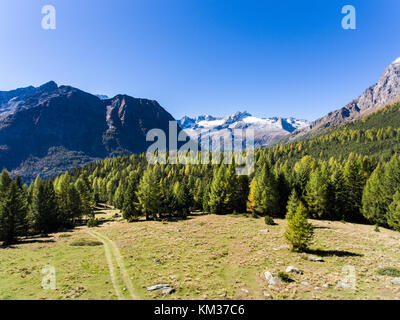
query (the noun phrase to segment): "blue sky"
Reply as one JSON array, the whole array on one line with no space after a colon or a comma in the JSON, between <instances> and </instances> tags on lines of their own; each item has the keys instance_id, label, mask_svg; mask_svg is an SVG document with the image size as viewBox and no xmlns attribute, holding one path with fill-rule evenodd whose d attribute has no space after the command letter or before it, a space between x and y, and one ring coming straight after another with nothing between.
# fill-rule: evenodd
<instances>
[{"instance_id":1,"label":"blue sky","mask_svg":"<svg viewBox=\"0 0 400 320\"><path fill-rule=\"evenodd\" d=\"M50 80L77 87L89 92L113 95L124 93L137 97L155 99L174 116L209 114L220 116L246 110L256 116L291 116L312 120L344 105L378 80L387 65L400 56L400 0L307 0L303 1L201 0L0 0L0 91L31 85L37 86ZM50 31L41 29L41 8L47 4L54 5L57 11L57 29ZM341 8L348 3L356 7L357 13L357 30L345 30L341 28Z\"/></svg>"}]
</instances>

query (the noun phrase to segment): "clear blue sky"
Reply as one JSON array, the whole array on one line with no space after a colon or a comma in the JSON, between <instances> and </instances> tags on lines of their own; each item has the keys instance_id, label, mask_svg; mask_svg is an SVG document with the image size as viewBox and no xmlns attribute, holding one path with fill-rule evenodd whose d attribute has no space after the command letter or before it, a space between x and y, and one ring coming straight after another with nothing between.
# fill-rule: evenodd
<instances>
[{"instance_id":1,"label":"clear blue sky","mask_svg":"<svg viewBox=\"0 0 400 320\"><path fill-rule=\"evenodd\" d=\"M400 55L400 0L296 0L265 1L257 0L4 0L0 0L0 91L31 85L39 85L50 80L77 87L89 92L112 96L121 93L158 100L173 116L179 118L185 115L213 114L218 116L244 110L259 116L292 116L312 120L344 105L378 80L387 65ZM53 4L57 11L57 30L47 32L41 28L41 9L44 4ZM357 30L342 30L341 25L341 8L347 3L357 8Z\"/></svg>"}]
</instances>

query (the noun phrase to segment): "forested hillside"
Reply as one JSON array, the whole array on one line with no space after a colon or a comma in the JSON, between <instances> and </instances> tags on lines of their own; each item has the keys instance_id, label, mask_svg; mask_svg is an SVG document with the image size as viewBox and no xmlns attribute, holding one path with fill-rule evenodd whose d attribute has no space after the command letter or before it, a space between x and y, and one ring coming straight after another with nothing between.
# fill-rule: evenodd
<instances>
[{"instance_id":1,"label":"forested hillside","mask_svg":"<svg viewBox=\"0 0 400 320\"><path fill-rule=\"evenodd\" d=\"M97 162L64 174L51 181L43 181L39 178L29 187L22 187L20 181L12 182L4 171L1 178L0 237L10 242L18 235L29 233L48 232L76 223L83 214L90 215L95 202L109 203L121 209L126 220L133 221L144 215L148 220L160 220L172 218L185 218L190 211L199 210L207 213L222 214L251 212L257 216L284 217L302 202L310 218L373 223L400 231L400 105L396 104L358 121L330 131L313 139L265 149L259 149L255 151L256 171L250 176L236 176L235 165L148 165L144 154L118 157ZM18 210L11 212L9 208L11 196ZM13 227L15 233L10 236Z\"/></svg>"}]
</instances>

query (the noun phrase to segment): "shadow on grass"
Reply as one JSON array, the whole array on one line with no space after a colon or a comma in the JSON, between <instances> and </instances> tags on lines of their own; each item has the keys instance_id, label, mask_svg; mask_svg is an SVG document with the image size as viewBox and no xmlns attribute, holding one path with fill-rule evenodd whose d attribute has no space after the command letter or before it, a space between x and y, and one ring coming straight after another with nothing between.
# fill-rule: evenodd
<instances>
[{"instance_id":1,"label":"shadow on grass","mask_svg":"<svg viewBox=\"0 0 400 320\"><path fill-rule=\"evenodd\" d=\"M56 241L53 239L24 239L26 240L21 240L21 241L17 243L20 244L25 244L42 243L53 243Z\"/></svg>"},{"instance_id":2,"label":"shadow on grass","mask_svg":"<svg viewBox=\"0 0 400 320\"><path fill-rule=\"evenodd\" d=\"M306 251L306 253L311 254L322 257L329 257L333 256L338 257L361 257L364 255L356 253L343 250L328 250L314 249L310 249Z\"/></svg>"}]
</instances>

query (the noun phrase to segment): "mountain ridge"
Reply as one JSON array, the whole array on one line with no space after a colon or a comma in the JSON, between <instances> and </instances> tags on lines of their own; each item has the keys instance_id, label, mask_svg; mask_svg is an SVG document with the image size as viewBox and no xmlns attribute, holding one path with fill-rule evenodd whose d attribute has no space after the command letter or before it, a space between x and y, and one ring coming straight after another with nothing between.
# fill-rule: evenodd
<instances>
[{"instance_id":1,"label":"mountain ridge","mask_svg":"<svg viewBox=\"0 0 400 320\"><path fill-rule=\"evenodd\" d=\"M288 136L285 140L289 141L300 139L319 132L324 129L333 126L333 127L362 118L382 108L400 101L400 57L395 60L385 69L378 82L368 88L357 98L353 100L343 107L333 111L322 117L314 121L307 127L295 131Z\"/></svg>"},{"instance_id":2,"label":"mountain ridge","mask_svg":"<svg viewBox=\"0 0 400 320\"><path fill-rule=\"evenodd\" d=\"M91 161L119 155L144 152L151 143L146 141L146 133L153 128L159 128L165 132L169 131L169 121L174 121L173 117L154 100L135 98L125 95L118 95L113 98L103 100L91 94L70 86L58 86L53 80L39 87L30 87L9 91L0 91L0 166L10 171L16 170L24 173L24 180L30 180L40 173L44 179L48 177L50 171L52 176L75 167L72 163L81 165ZM54 172L51 163L51 158L59 169ZM65 167L61 163L64 156L67 163ZM40 167L43 160L46 164ZM30 167L33 161L36 165Z\"/></svg>"},{"instance_id":3,"label":"mountain ridge","mask_svg":"<svg viewBox=\"0 0 400 320\"><path fill-rule=\"evenodd\" d=\"M246 111L240 112L224 117L215 117L211 115L202 115L192 118L185 116L177 122L183 130L190 136L195 139L199 139L203 135L208 136L213 139L221 138L231 133L235 129L250 129L254 130L255 136L255 147L266 147L272 144L276 141L299 128L304 127L310 123L306 120L299 120L292 117L286 118L278 117L262 118L253 116Z\"/></svg>"}]
</instances>

